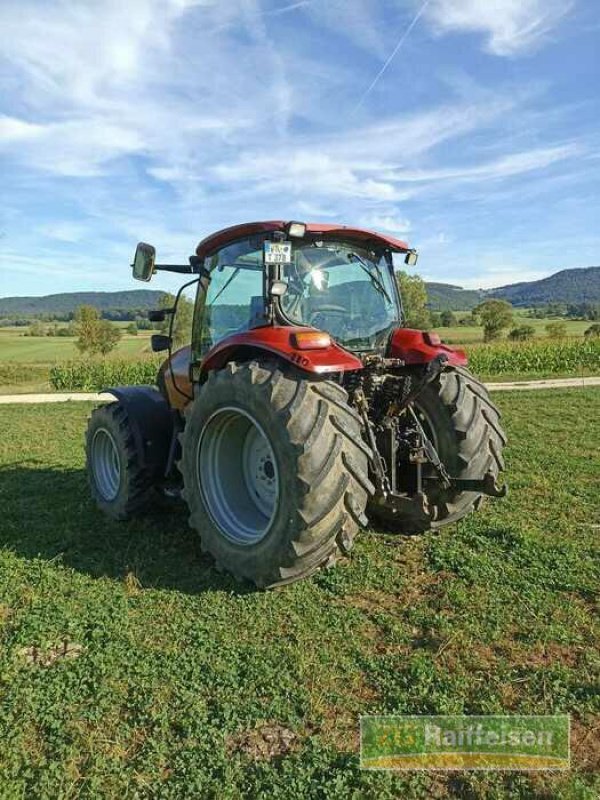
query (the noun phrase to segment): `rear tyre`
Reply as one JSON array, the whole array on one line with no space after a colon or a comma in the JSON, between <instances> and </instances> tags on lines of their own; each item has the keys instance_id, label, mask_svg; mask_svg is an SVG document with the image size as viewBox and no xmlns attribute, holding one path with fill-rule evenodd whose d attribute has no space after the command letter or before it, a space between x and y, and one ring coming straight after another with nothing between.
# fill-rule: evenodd
<instances>
[{"instance_id":1,"label":"rear tyre","mask_svg":"<svg viewBox=\"0 0 600 800\"><path fill-rule=\"evenodd\" d=\"M347 402L347 392L333 382L309 378L290 369L284 373L276 362L229 363L225 369L211 373L187 413L186 426L181 438L183 455L180 467L184 482L184 494L190 510L190 525L200 534L202 548L214 557L217 568L262 587L294 582L310 575L323 566L333 564L338 553L350 551L359 526L367 521L363 511L373 487L368 478L369 449L362 441L360 419Z\"/></svg>"},{"instance_id":2,"label":"rear tyre","mask_svg":"<svg viewBox=\"0 0 600 800\"><path fill-rule=\"evenodd\" d=\"M496 479L504 466L502 451L507 439L500 423L500 412L491 400L485 386L466 369L456 366L443 372L420 393L414 404L415 410L450 475L462 479L481 479L490 471ZM483 499L481 494L474 492L462 492L441 487L434 470L429 467L430 480L424 480L424 491L428 508L428 521L407 509L405 514L394 514L391 508L375 503L369 507L369 514L389 528L400 533L418 533L431 529L437 529L457 521L479 506Z\"/></svg>"},{"instance_id":3,"label":"rear tyre","mask_svg":"<svg viewBox=\"0 0 600 800\"><path fill-rule=\"evenodd\" d=\"M117 520L125 520L142 509L148 503L154 490L152 479L141 466L137 451L131 426L125 407L118 401L100 407L94 410L89 420L86 436L86 460L88 479L91 493L97 505L104 513Z\"/></svg>"}]
</instances>

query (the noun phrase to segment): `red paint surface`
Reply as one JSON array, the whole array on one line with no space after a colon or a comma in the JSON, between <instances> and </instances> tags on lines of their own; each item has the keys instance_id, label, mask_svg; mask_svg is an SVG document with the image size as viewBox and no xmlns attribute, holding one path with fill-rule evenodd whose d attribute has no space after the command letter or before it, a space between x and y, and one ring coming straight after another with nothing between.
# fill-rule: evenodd
<instances>
[{"instance_id":1,"label":"red paint surface","mask_svg":"<svg viewBox=\"0 0 600 800\"><path fill-rule=\"evenodd\" d=\"M316 374L360 369L363 365L360 359L334 342L327 348L311 350L301 350L293 346L293 333L314 332L313 328L291 326L287 327L275 327L265 326L248 331L234 334L218 342L209 352L203 360L202 367L203 372L221 368L230 360L235 359L235 351L240 348L249 347L258 348L268 353L272 353L281 357L305 371Z\"/></svg>"},{"instance_id":2,"label":"red paint surface","mask_svg":"<svg viewBox=\"0 0 600 800\"><path fill-rule=\"evenodd\" d=\"M241 224L224 229L212 234L201 241L196 249L196 255L202 258L229 243L244 237L259 233L277 231L284 231L287 223L283 221L266 221ZM308 233L318 235L342 237L347 240L361 242L375 242L389 248L394 251L405 252L410 248L407 243L394 237L364 229L345 226L340 224L318 223L306 223Z\"/></svg>"},{"instance_id":3,"label":"red paint surface","mask_svg":"<svg viewBox=\"0 0 600 800\"><path fill-rule=\"evenodd\" d=\"M447 355L449 364L455 366L466 366L468 362L466 354L462 349L443 344L437 345L431 345L426 342L422 331L408 328L399 328L392 334L388 356L403 359L408 365L426 363L432 360L441 353Z\"/></svg>"}]
</instances>

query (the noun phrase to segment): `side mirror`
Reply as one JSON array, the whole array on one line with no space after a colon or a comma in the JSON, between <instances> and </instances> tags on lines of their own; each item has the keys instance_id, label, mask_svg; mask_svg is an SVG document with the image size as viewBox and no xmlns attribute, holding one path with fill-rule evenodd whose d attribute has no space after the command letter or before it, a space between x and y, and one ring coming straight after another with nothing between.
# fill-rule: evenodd
<instances>
[{"instance_id":1,"label":"side mirror","mask_svg":"<svg viewBox=\"0 0 600 800\"><path fill-rule=\"evenodd\" d=\"M156 252L155 248L151 245L141 242L139 242L136 248L132 269L133 278L137 280L148 282L151 280L154 271Z\"/></svg>"},{"instance_id":2,"label":"side mirror","mask_svg":"<svg viewBox=\"0 0 600 800\"><path fill-rule=\"evenodd\" d=\"M159 323L163 322L168 314L173 314L175 310L174 308L165 308L161 309L154 309L147 312L147 317L150 322L155 322Z\"/></svg>"},{"instance_id":3,"label":"side mirror","mask_svg":"<svg viewBox=\"0 0 600 800\"><path fill-rule=\"evenodd\" d=\"M151 337L151 347L153 352L161 352L170 349L172 343L170 337L166 335L162 334L153 334Z\"/></svg>"},{"instance_id":4,"label":"side mirror","mask_svg":"<svg viewBox=\"0 0 600 800\"><path fill-rule=\"evenodd\" d=\"M412 266L416 265L418 260L418 254L414 249L406 253L405 260L405 264Z\"/></svg>"}]
</instances>

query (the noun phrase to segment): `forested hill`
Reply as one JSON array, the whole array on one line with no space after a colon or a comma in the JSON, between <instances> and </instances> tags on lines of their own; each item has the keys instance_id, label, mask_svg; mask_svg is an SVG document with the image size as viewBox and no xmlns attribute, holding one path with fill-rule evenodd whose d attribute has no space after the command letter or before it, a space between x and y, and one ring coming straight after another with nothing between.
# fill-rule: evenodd
<instances>
[{"instance_id":1,"label":"forested hill","mask_svg":"<svg viewBox=\"0 0 600 800\"><path fill-rule=\"evenodd\" d=\"M28 317L34 317L40 315L68 315L73 313L79 305L93 305L105 314L121 310L126 311L144 311L156 307L162 292L153 290L127 290L115 292L78 292L57 294L40 297L10 297L0 298L0 318L21 316Z\"/></svg>"},{"instance_id":2,"label":"forested hill","mask_svg":"<svg viewBox=\"0 0 600 800\"><path fill-rule=\"evenodd\" d=\"M523 282L486 290L470 290L447 284L427 282L428 304L432 311L454 310L470 310L486 298L493 297L504 299L517 307L527 307L546 306L553 303L569 305L589 304L594 305L600 303L600 266L587 267L563 270L543 279L529 282Z\"/></svg>"},{"instance_id":3,"label":"forested hill","mask_svg":"<svg viewBox=\"0 0 600 800\"><path fill-rule=\"evenodd\" d=\"M518 283L490 290L487 294L496 297L506 300L515 306L530 307L556 303L577 304L586 303L595 304L600 302L600 265L583 268L569 269L558 272L546 278L535 281Z\"/></svg>"},{"instance_id":4,"label":"forested hill","mask_svg":"<svg viewBox=\"0 0 600 800\"><path fill-rule=\"evenodd\" d=\"M480 303L484 298L484 292L481 290L470 290L457 286L448 284L432 282L426 282L428 301L427 305L433 311L440 311L449 310L453 311L470 310Z\"/></svg>"}]
</instances>

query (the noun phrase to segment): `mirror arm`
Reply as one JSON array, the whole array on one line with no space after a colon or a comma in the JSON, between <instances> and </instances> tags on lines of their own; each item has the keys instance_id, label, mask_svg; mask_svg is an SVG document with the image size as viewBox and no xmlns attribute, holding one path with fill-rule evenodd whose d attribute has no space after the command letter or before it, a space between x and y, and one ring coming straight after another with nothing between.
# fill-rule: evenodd
<instances>
[{"instance_id":1,"label":"mirror arm","mask_svg":"<svg viewBox=\"0 0 600 800\"><path fill-rule=\"evenodd\" d=\"M182 274L196 274L197 270L193 266L189 265L156 264L155 263L154 268L155 271L165 271Z\"/></svg>"}]
</instances>

